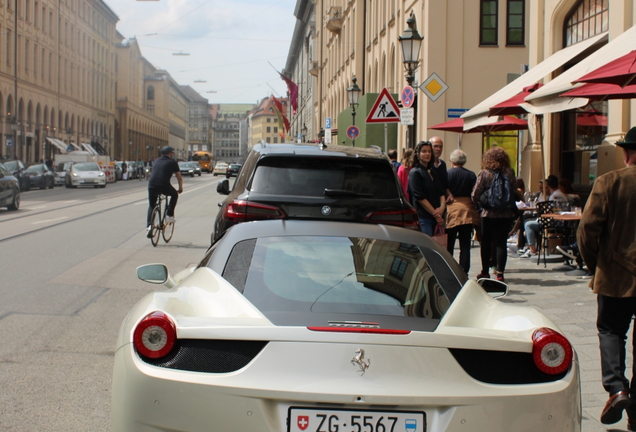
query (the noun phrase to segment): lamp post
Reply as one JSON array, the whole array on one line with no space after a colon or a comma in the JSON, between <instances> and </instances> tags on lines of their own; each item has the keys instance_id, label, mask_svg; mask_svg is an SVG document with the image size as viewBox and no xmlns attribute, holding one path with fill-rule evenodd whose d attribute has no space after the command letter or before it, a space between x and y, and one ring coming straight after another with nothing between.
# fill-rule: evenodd
<instances>
[{"instance_id":1,"label":"lamp post","mask_svg":"<svg viewBox=\"0 0 636 432\"><path fill-rule=\"evenodd\" d=\"M423 38L418 32L416 28L416 20L412 11L406 22L407 28L402 35L398 38L402 49L403 57L403 62L406 72L406 79L409 86L412 86L415 79L414 75L419 63L419 54ZM417 98L415 94L412 106L414 111L414 124L408 126L408 137L407 148L414 148L415 144L416 136L417 106Z\"/></svg>"},{"instance_id":2,"label":"lamp post","mask_svg":"<svg viewBox=\"0 0 636 432\"><path fill-rule=\"evenodd\" d=\"M359 101L362 90L358 87L357 82L357 78L354 76L352 79L352 85L347 89L347 93L349 104L351 108L352 118L352 125L355 125L355 121L356 109L359 104ZM355 139L352 139L353 145L355 147Z\"/></svg>"}]
</instances>

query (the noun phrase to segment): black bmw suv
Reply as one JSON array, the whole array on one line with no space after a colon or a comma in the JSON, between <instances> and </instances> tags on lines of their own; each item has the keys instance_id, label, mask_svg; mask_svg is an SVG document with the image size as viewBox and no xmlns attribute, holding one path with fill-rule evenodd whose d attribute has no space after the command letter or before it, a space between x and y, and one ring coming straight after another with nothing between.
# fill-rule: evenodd
<instances>
[{"instance_id":1,"label":"black bmw suv","mask_svg":"<svg viewBox=\"0 0 636 432\"><path fill-rule=\"evenodd\" d=\"M248 155L230 192L228 179L221 181L216 191L229 197L222 202L215 222L213 242L234 224L251 221L269 219L292 219L344 221L394 225L419 230L418 215L407 201L388 157L378 147L370 148L298 144L257 144Z\"/></svg>"}]
</instances>

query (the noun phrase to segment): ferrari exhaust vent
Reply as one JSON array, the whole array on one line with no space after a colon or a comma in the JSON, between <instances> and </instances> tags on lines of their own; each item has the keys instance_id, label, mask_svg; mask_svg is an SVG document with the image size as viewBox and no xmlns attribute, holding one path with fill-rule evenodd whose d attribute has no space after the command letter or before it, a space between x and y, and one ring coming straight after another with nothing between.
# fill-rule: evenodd
<instances>
[{"instance_id":1,"label":"ferrari exhaust vent","mask_svg":"<svg viewBox=\"0 0 636 432\"><path fill-rule=\"evenodd\" d=\"M568 340L561 334L549 328L540 328L535 331L533 335L533 358L536 365L542 372L552 375L559 374L568 370L572 364L573 354L572 348Z\"/></svg>"},{"instance_id":2,"label":"ferrari exhaust vent","mask_svg":"<svg viewBox=\"0 0 636 432\"><path fill-rule=\"evenodd\" d=\"M165 356L171 352L176 340L176 327L172 320L163 312L155 311L143 318L134 330L133 339L133 345L139 354L148 358L157 359Z\"/></svg>"}]
</instances>

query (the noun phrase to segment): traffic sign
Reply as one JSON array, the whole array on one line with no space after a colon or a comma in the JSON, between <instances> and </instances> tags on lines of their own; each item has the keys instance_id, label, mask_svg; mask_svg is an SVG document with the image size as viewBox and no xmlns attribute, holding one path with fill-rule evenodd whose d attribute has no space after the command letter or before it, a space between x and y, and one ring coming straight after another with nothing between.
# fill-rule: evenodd
<instances>
[{"instance_id":1,"label":"traffic sign","mask_svg":"<svg viewBox=\"0 0 636 432\"><path fill-rule=\"evenodd\" d=\"M419 88L428 96L431 101L435 102L449 87L436 73L432 73L420 86Z\"/></svg>"},{"instance_id":2,"label":"traffic sign","mask_svg":"<svg viewBox=\"0 0 636 432\"><path fill-rule=\"evenodd\" d=\"M325 129L331 129L332 127L332 118L328 117L325 120Z\"/></svg>"},{"instance_id":3,"label":"traffic sign","mask_svg":"<svg viewBox=\"0 0 636 432\"><path fill-rule=\"evenodd\" d=\"M373 106L367 117L366 123L398 123L400 120L400 110L397 104L391 96L386 88L383 88Z\"/></svg>"},{"instance_id":4,"label":"traffic sign","mask_svg":"<svg viewBox=\"0 0 636 432\"><path fill-rule=\"evenodd\" d=\"M415 92L413 88L411 86L407 86L402 90L400 98L402 105L405 108L409 108L413 105L415 96Z\"/></svg>"},{"instance_id":5,"label":"traffic sign","mask_svg":"<svg viewBox=\"0 0 636 432\"><path fill-rule=\"evenodd\" d=\"M463 114L468 111L468 109L458 108L448 108L447 111L447 117L450 118L460 118L462 114Z\"/></svg>"},{"instance_id":6,"label":"traffic sign","mask_svg":"<svg viewBox=\"0 0 636 432\"><path fill-rule=\"evenodd\" d=\"M354 125L348 127L346 133L346 134L350 139L354 140L358 137L360 132L358 127Z\"/></svg>"},{"instance_id":7,"label":"traffic sign","mask_svg":"<svg viewBox=\"0 0 636 432\"><path fill-rule=\"evenodd\" d=\"M414 108L403 108L401 111L400 124L405 125L413 125L414 123Z\"/></svg>"},{"instance_id":8,"label":"traffic sign","mask_svg":"<svg viewBox=\"0 0 636 432\"><path fill-rule=\"evenodd\" d=\"M5 146L8 147L14 146L13 145L13 138L6 138L5 142Z\"/></svg>"}]
</instances>

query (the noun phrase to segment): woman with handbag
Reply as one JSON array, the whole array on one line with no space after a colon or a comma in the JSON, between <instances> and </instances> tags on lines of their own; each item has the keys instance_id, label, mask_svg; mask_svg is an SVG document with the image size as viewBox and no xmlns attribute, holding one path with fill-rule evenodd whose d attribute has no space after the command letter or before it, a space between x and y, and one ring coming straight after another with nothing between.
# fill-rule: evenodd
<instances>
[{"instance_id":1,"label":"woman with handbag","mask_svg":"<svg viewBox=\"0 0 636 432\"><path fill-rule=\"evenodd\" d=\"M517 208L514 200L515 182L515 175L510 165L510 160L508 155L502 147L493 147L484 154L482 162L482 169L479 174L471 196L473 203L477 206L481 206L481 248L480 252L482 264L482 270L476 279L490 278L489 267L491 252L491 246L494 242L496 250L496 279L503 282L505 267L507 260L507 242L508 234L517 216ZM504 185L510 196L505 197L505 206L490 208L484 201L484 197L491 188L497 176L508 183Z\"/></svg>"},{"instance_id":2,"label":"woman with handbag","mask_svg":"<svg viewBox=\"0 0 636 432\"><path fill-rule=\"evenodd\" d=\"M459 241L460 251L458 263L467 275L470 267L470 256L471 244L473 233L473 227L480 225L480 218L471 199L471 194L476 182L476 174L464 167L467 160L466 154L462 150L456 149L450 154L450 161L453 167L448 170L448 188L455 200L447 206L446 231L448 238L447 250L452 256L453 254L456 237Z\"/></svg>"},{"instance_id":3,"label":"woman with handbag","mask_svg":"<svg viewBox=\"0 0 636 432\"><path fill-rule=\"evenodd\" d=\"M413 153L412 168L409 174L408 183L408 191L411 201L417 212L419 219L422 232L432 237L436 226L444 227L445 197L445 192L433 169L433 155L432 144L426 140L418 143Z\"/></svg>"}]
</instances>

